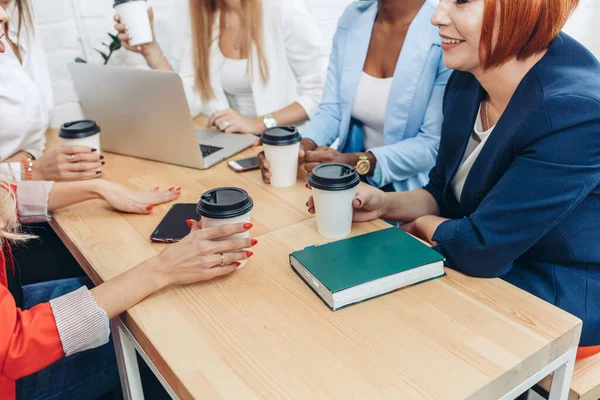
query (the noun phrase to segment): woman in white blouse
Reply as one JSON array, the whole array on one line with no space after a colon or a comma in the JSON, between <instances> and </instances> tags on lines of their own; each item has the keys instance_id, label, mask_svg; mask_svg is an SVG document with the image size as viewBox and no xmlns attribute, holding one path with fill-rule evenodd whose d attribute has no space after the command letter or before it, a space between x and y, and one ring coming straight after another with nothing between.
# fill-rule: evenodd
<instances>
[{"instance_id":1,"label":"woman in white blouse","mask_svg":"<svg viewBox=\"0 0 600 400\"><path fill-rule=\"evenodd\" d=\"M28 0L0 0L0 6L5 7L10 19L6 28L6 35L0 42L7 51L0 60L0 175L14 180L29 179L58 181L93 178L98 176L102 166L101 157L89 148L73 147L58 149L43 155L45 144L45 135L49 122L49 117L53 102L51 81L42 41L35 29ZM31 174L24 173L31 165Z\"/></svg>"},{"instance_id":2,"label":"woman in white blouse","mask_svg":"<svg viewBox=\"0 0 600 400\"><path fill-rule=\"evenodd\" d=\"M203 114L210 116L208 125L227 132L260 134L265 128L280 125L300 125L309 119L318 109L325 82L328 58L324 43L316 22L310 14L302 0L220 0L212 9L213 0L190 0L191 32L193 48L184 53L182 71L191 112L193 117ZM119 37L125 48L143 55L151 68L161 70L173 70L157 41L139 46L131 47L126 27L116 15L116 29L120 32ZM149 13L153 20L153 14L150 8Z\"/></svg>"}]
</instances>

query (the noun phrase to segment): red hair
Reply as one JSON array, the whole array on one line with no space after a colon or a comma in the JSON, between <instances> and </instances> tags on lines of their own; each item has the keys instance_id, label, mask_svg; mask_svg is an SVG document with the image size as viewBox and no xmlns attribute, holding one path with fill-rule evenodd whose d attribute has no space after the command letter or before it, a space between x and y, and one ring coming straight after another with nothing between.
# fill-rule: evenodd
<instances>
[{"instance_id":1,"label":"red hair","mask_svg":"<svg viewBox=\"0 0 600 400\"><path fill-rule=\"evenodd\" d=\"M548 48L551 42L560 32L567 20L579 3L579 0L485 0L484 7L483 26L480 43L480 57L486 69L487 68L501 65L515 56L518 60L525 59ZM497 45L493 46L493 41L496 17L500 11L500 22Z\"/></svg>"}]
</instances>

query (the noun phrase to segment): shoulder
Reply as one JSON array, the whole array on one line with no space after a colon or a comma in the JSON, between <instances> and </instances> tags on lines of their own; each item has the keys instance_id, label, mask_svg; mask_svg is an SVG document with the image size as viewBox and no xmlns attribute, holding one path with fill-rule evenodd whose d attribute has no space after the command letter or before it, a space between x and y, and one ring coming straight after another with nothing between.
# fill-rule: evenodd
<instances>
[{"instance_id":1,"label":"shoulder","mask_svg":"<svg viewBox=\"0 0 600 400\"><path fill-rule=\"evenodd\" d=\"M338 24L338 28L348 29L354 25L356 21L361 19L373 12L375 12L377 8L377 0L356 0L349 4L343 13L339 20Z\"/></svg>"}]
</instances>

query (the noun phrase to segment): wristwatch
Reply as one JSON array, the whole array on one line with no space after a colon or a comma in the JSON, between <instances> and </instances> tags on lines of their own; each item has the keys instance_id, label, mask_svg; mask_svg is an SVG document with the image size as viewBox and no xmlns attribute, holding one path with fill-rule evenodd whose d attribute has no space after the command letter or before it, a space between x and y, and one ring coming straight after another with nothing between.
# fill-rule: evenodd
<instances>
[{"instance_id":1,"label":"wristwatch","mask_svg":"<svg viewBox=\"0 0 600 400\"><path fill-rule=\"evenodd\" d=\"M371 166L371 164L366 154L365 153L361 153L358 158L357 165L356 163L355 170L356 170L358 174L363 176L367 174L370 170Z\"/></svg>"},{"instance_id":2,"label":"wristwatch","mask_svg":"<svg viewBox=\"0 0 600 400\"><path fill-rule=\"evenodd\" d=\"M266 115L263 120L264 124L267 129L273 128L277 126L277 122L273 115L269 114L270 115Z\"/></svg>"}]
</instances>

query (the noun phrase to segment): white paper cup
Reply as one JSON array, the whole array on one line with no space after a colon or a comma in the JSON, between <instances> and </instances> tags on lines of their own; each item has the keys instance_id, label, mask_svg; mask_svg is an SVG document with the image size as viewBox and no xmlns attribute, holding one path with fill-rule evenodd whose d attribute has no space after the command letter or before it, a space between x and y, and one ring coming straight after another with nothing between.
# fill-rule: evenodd
<instances>
[{"instance_id":1,"label":"white paper cup","mask_svg":"<svg viewBox=\"0 0 600 400\"><path fill-rule=\"evenodd\" d=\"M276 127L265 130L261 138L263 145L266 159L269 161L271 174L270 183L273 187L282 188L294 186L297 180L298 160L298 155L300 147L301 136L295 127Z\"/></svg>"},{"instance_id":2,"label":"white paper cup","mask_svg":"<svg viewBox=\"0 0 600 400\"><path fill-rule=\"evenodd\" d=\"M350 234L352 228L353 208L352 203L356 193L356 187L360 183L360 179L358 175L352 167L342 164L324 164L315 168L309 177L309 182L312 188L313 197L317 222L317 227L319 234L327 238L336 239L344 238Z\"/></svg>"},{"instance_id":3,"label":"white paper cup","mask_svg":"<svg viewBox=\"0 0 600 400\"><path fill-rule=\"evenodd\" d=\"M203 229L221 226L230 224L247 223L251 221L250 215L253 207L253 203L247 192L242 189L226 187L211 190L203 194L197 206L197 211L201 218L201 224ZM218 240L239 239L245 239L250 238L250 232L248 231L218 239ZM238 269L246 266L247 260L240 261L241 265Z\"/></svg>"},{"instance_id":4,"label":"white paper cup","mask_svg":"<svg viewBox=\"0 0 600 400\"><path fill-rule=\"evenodd\" d=\"M100 144L100 134L101 130L94 120L82 120L80 121L74 121L63 124L59 132L59 136L63 142L63 146L86 146L97 150L99 155L101 151Z\"/></svg>"},{"instance_id":5,"label":"white paper cup","mask_svg":"<svg viewBox=\"0 0 600 400\"><path fill-rule=\"evenodd\" d=\"M128 29L127 33L131 36L130 45L133 46L154 42L151 25L148 13L147 0L130 0L125 2L117 1L114 7L116 12L120 17L121 23L127 25Z\"/></svg>"}]
</instances>

